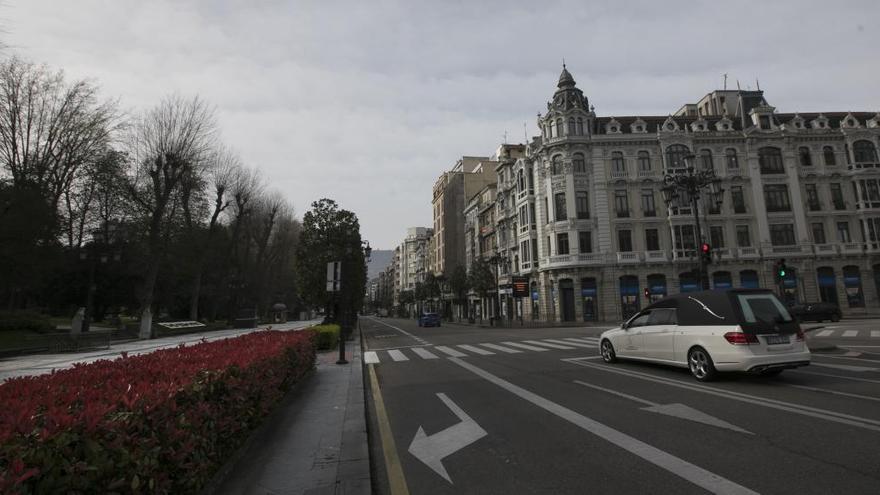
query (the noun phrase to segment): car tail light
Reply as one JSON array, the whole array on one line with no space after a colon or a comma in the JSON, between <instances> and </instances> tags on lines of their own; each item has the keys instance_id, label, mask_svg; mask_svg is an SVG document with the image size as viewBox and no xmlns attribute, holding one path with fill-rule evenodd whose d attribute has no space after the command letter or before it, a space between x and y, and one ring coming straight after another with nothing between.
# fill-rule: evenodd
<instances>
[{"instance_id":1,"label":"car tail light","mask_svg":"<svg viewBox=\"0 0 880 495\"><path fill-rule=\"evenodd\" d=\"M800 328L798 328L797 331L796 336L796 340L799 341L803 341L805 337L803 330Z\"/></svg>"},{"instance_id":2,"label":"car tail light","mask_svg":"<svg viewBox=\"0 0 880 495\"><path fill-rule=\"evenodd\" d=\"M756 335L739 332L729 332L724 334L724 338L731 344L738 345L744 345L755 344L759 343Z\"/></svg>"}]
</instances>

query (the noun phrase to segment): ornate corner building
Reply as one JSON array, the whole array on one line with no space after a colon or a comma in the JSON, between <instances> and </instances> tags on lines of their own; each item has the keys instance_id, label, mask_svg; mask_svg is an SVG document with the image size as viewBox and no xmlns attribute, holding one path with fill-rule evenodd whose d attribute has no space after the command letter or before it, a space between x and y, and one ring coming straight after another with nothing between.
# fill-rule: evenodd
<instances>
[{"instance_id":1,"label":"ornate corner building","mask_svg":"<svg viewBox=\"0 0 880 495\"><path fill-rule=\"evenodd\" d=\"M537 122L541 131L514 160L499 158L496 217L510 237L496 247L509 263L508 275L528 276L531 297L514 299L503 290L502 311L531 320L565 321L620 320L664 295L700 289L695 273L697 246L704 241L713 247L707 277L712 288L761 287L774 289L790 301L826 301L838 303L845 314L880 313L880 158L880 114L872 112L777 113L760 90L717 90L667 116L597 116L570 73L564 67L556 90ZM702 239L696 239L693 210L687 203L666 202L661 192L665 176L690 167L714 171L722 189L698 202ZM780 280L773 267L784 258L788 271Z\"/></svg>"}]
</instances>

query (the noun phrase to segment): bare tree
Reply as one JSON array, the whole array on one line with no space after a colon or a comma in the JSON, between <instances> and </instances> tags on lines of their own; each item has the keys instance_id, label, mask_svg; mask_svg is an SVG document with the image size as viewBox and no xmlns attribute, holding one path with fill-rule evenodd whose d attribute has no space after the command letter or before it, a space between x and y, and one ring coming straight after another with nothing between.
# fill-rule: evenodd
<instances>
[{"instance_id":1,"label":"bare tree","mask_svg":"<svg viewBox=\"0 0 880 495\"><path fill-rule=\"evenodd\" d=\"M151 310L156 282L165 245L169 235L168 223L181 205L179 192L183 182L191 180L194 173L213 149L217 130L213 109L197 96L188 100L176 95L164 99L159 105L142 115L132 127L130 146L135 167L130 178L129 191L133 200L141 209L147 228L147 267L141 299L143 313L141 321L141 338L151 337L152 314Z\"/></svg>"}]
</instances>

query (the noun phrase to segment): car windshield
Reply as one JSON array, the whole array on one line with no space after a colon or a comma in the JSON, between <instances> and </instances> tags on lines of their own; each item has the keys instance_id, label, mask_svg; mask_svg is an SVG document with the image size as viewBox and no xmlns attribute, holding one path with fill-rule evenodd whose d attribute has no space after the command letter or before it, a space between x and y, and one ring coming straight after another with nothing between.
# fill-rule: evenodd
<instances>
[{"instance_id":1,"label":"car windshield","mask_svg":"<svg viewBox=\"0 0 880 495\"><path fill-rule=\"evenodd\" d=\"M785 306L772 294L739 294L737 298L743 313L745 321L749 323L778 323L791 321L792 318Z\"/></svg>"}]
</instances>

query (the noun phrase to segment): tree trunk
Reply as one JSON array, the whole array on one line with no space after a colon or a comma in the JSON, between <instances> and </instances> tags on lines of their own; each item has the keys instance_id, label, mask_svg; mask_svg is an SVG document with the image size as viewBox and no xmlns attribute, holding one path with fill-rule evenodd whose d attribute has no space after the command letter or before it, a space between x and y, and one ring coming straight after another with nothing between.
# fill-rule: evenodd
<instances>
[{"instance_id":1,"label":"tree trunk","mask_svg":"<svg viewBox=\"0 0 880 495\"><path fill-rule=\"evenodd\" d=\"M189 316L190 320L196 321L198 318L198 314L202 277L202 268L199 266L194 277L191 295Z\"/></svg>"}]
</instances>

